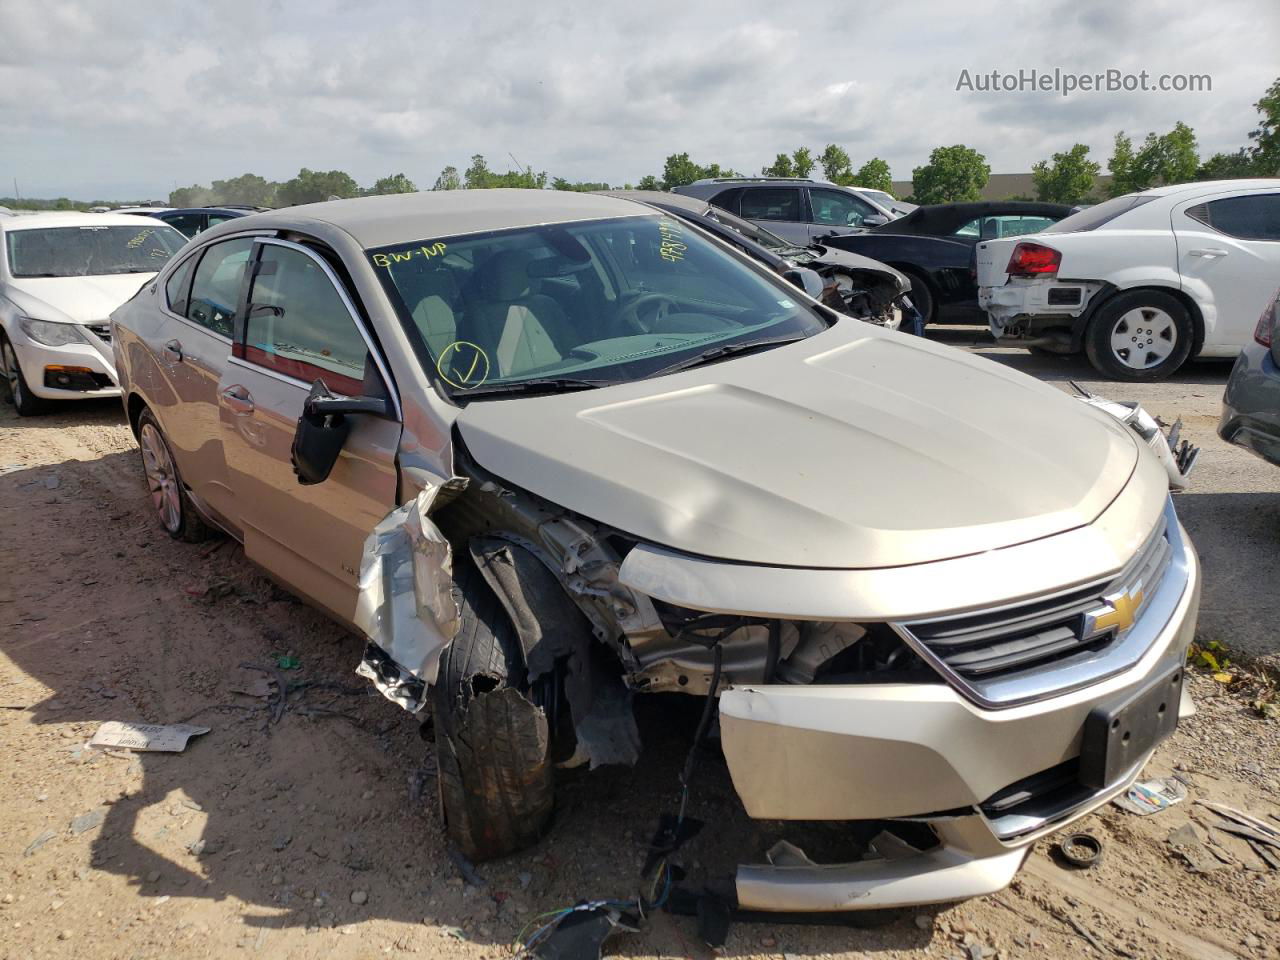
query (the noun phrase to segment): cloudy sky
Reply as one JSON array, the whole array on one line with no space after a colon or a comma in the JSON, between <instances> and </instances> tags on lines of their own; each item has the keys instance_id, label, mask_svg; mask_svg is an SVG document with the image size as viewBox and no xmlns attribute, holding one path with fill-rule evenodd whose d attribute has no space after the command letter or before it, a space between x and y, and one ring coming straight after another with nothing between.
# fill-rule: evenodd
<instances>
[{"instance_id":1,"label":"cloudy sky","mask_svg":"<svg viewBox=\"0 0 1280 960\"><path fill-rule=\"evenodd\" d=\"M675 151L754 173L780 150L838 143L859 163L878 154L901 180L938 145L964 143L984 152L994 172L1025 172L1035 160L1084 141L1105 164L1114 131L1164 131L1179 119L1194 126L1204 155L1242 145L1257 116L1251 105L1280 73L1280 5L1273 0L1203 2L1078 0L855 3L793 4L736 0L732 3L594 2L541 4L487 0L483 3L194 0L3 0L0 4L0 195L9 194L15 177L24 196L124 199L165 196L173 187L251 172L284 181L303 167L347 170L362 184L398 171L428 188L444 165L466 166L471 153L484 153L496 170L519 163L575 180L637 181ZM1091 73L1104 70L1212 76L1211 93L957 93L959 75L1020 68Z\"/></svg>"}]
</instances>

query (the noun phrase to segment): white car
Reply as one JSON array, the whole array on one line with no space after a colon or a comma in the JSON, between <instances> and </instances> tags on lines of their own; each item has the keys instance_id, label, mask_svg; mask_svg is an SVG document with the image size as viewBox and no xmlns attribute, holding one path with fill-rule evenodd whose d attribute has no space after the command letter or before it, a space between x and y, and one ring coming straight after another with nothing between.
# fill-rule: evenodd
<instances>
[{"instance_id":1,"label":"white car","mask_svg":"<svg viewBox=\"0 0 1280 960\"><path fill-rule=\"evenodd\" d=\"M864 199L890 214L892 219L900 218L917 209L917 205L900 200L885 191L853 185L850 189Z\"/></svg>"},{"instance_id":2,"label":"white car","mask_svg":"<svg viewBox=\"0 0 1280 960\"><path fill-rule=\"evenodd\" d=\"M50 213L0 219L0 367L3 371L10 401L21 416L42 412L47 401L119 395L111 345L110 313L130 298L186 243L186 237L165 223L127 215Z\"/></svg>"},{"instance_id":3,"label":"white car","mask_svg":"<svg viewBox=\"0 0 1280 960\"><path fill-rule=\"evenodd\" d=\"M1135 381L1164 379L1191 357L1234 357L1250 339L1259 313L1280 283L1280 179L1257 179L1207 182L1168 186L1119 197L1080 211L1033 236L987 241L977 245L976 262L979 303L987 312L993 335L1005 342L1060 353L1084 351L1095 368L1112 379Z\"/></svg>"}]
</instances>

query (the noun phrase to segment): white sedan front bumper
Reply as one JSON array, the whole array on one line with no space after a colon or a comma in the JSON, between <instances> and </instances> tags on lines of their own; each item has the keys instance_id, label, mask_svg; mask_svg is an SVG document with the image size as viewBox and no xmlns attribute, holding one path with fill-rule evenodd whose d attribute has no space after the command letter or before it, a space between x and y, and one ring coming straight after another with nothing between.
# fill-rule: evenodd
<instances>
[{"instance_id":1,"label":"white sedan front bumper","mask_svg":"<svg viewBox=\"0 0 1280 960\"><path fill-rule=\"evenodd\" d=\"M28 337L14 324L12 329L6 331L31 394L44 399L82 399L120 396L120 391L109 340L96 335L85 326L76 325L86 342L54 346L41 344ZM88 381L77 377L77 388L67 389L49 385L46 374L50 367L80 368L88 372L94 384L92 389L88 388ZM56 371L49 378L56 379Z\"/></svg>"}]
</instances>

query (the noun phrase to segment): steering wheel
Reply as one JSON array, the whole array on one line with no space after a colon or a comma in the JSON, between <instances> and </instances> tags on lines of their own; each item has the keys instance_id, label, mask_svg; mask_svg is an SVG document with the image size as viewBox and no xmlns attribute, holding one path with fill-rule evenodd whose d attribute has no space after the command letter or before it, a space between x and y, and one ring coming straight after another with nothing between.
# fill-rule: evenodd
<instances>
[{"instance_id":1,"label":"steering wheel","mask_svg":"<svg viewBox=\"0 0 1280 960\"><path fill-rule=\"evenodd\" d=\"M619 322L643 334L653 333L653 326L668 315L677 304L675 300L666 295L658 293L641 293L625 304L621 306L618 315ZM640 311L652 307L652 315L647 322L641 319Z\"/></svg>"}]
</instances>

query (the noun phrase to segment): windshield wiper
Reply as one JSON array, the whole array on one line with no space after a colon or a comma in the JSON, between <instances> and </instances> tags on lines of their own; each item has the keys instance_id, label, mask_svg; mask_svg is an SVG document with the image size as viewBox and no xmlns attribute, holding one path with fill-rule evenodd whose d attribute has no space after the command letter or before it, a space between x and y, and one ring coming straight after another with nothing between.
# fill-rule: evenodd
<instances>
[{"instance_id":1,"label":"windshield wiper","mask_svg":"<svg viewBox=\"0 0 1280 960\"><path fill-rule=\"evenodd\" d=\"M712 347L696 355L649 374L647 378L659 376L718 360L800 341L807 338L803 335L736 343L724 344Z\"/></svg>"},{"instance_id":2,"label":"windshield wiper","mask_svg":"<svg viewBox=\"0 0 1280 960\"><path fill-rule=\"evenodd\" d=\"M611 385L617 381L559 377L545 377L501 383L483 385L457 392L456 396L469 400L479 397L506 395L529 395L559 393L598 388Z\"/></svg>"},{"instance_id":3,"label":"windshield wiper","mask_svg":"<svg viewBox=\"0 0 1280 960\"><path fill-rule=\"evenodd\" d=\"M140 273L150 273L157 272L154 268L148 267L138 267L128 267L120 269L115 269L107 271L107 275L131 274Z\"/></svg>"}]
</instances>

